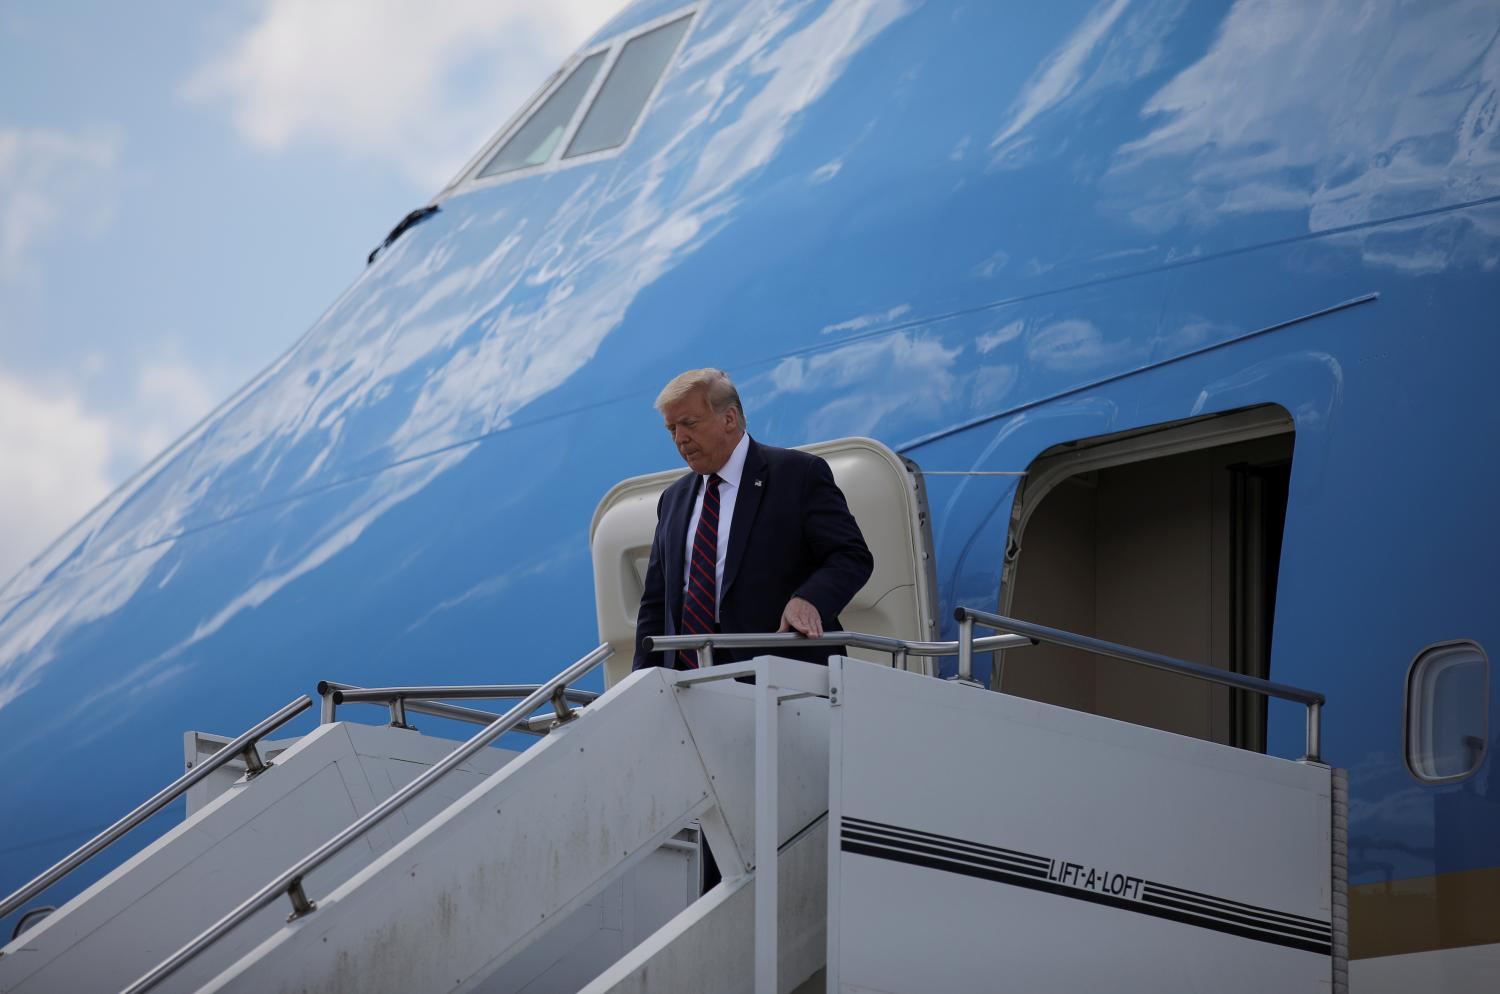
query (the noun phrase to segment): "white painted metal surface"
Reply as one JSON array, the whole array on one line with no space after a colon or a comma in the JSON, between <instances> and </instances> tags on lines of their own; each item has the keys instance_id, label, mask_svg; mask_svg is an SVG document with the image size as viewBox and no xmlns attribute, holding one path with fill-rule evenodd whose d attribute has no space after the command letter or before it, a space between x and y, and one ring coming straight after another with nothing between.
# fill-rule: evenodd
<instances>
[{"instance_id":1,"label":"white painted metal surface","mask_svg":"<svg viewBox=\"0 0 1500 994\"><path fill-rule=\"evenodd\" d=\"M579 992L586 994L751 994L754 979L755 875L725 881L642 943ZM827 822L822 819L781 847L778 863L778 892L780 911L777 923L777 946L780 953L778 990L791 991L822 968L826 944L826 888Z\"/></svg>"},{"instance_id":2,"label":"white painted metal surface","mask_svg":"<svg viewBox=\"0 0 1500 994\"><path fill-rule=\"evenodd\" d=\"M543 932L474 989L479 994L574 994L626 951L634 947L700 896L696 845L690 850L669 845L659 848L559 924Z\"/></svg>"},{"instance_id":3,"label":"white painted metal surface","mask_svg":"<svg viewBox=\"0 0 1500 994\"><path fill-rule=\"evenodd\" d=\"M163 991L594 994L808 994L826 988L847 994L937 994L979 991L1325 991L1330 984L1330 771L848 659L824 667L765 657L702 672L637 672L523 755L494 753L411 806L306 881L317 910L286 923L284 905L267 909L157 988ZM0 958L0 991L111 991L165 957L201 926L436 760L452 744L404 730L336 723L294 742L264 775L209 798L179 827L25 936ZM698 900L696 852L673 837L696 819L716 852L725 881ZM1422 977L1451 963L1403 958L1390 975ZM1368 970L1357 969L1355 991L1392 989Z\"/></svg>"},{"instance_id":4,"label":"white painted metal surface","mask_svg":"<svg viewBox=\"0 0 1500 994\"><path fill-rule=\"evenodd\" d=\"M704 690L716 690L720 700L743 700L748 690L754 703L752 817L753 838L748 847L753 855L746 863L756 869L753 930L755 994L776 994L780 988L779 976L784 964L779 948L779 921L780 914L778 854L781 843L827 812L827 719L828 671L825 667L762 656L751 662L721 666L703 672L681 674L673 678L680 689L694 690L683 698L685 713L692 715L717 699ZM728 784L718 783L719 796L735 808L734 799L745 797L745 790L727 790ZM737 673L747 680L753 673L753 689L728 680ZM789 719L787 735L783 736L783 706Z\"/></svg>"},{"instance_id":5,"label":"white painted metal surface","mask_svg":"<svg viewBox=\"0 0 1500 994\"><path fill-rule=\"evenodd\" d=\"M787 690L801 677L800 694L827 693L826 667L763 656L757 660L689 673L663 673L678 690L677 697L699 754L713 781L715 809L706 813L702 823L725 876L735 874L735 864L747 871L755 866L756 830L755 756L756 748L754 700L757 687L732 681L728 676L753 672L757 666L768 666L772 683ZM777 838L786 841L824 814L828 804L828 703L814 695L783 703L777 724Z\"/></svg>"},{"instance_id":6,"label":"white painted metal surface","mask_svg":"<svg viewBox=\"0 0 1500 994\"><path fill-rule=\"evenodd\" d=\"M729 681L680 687L670 671L650 670L633 674L567 726L563 726L330 893L310 893L319 909L280 928L203 989L212 991L409 992L480 989L515 956L542 941L553 921L569 914L699 814L729 880L755 858L753 689ZM779 842L815 821L826 807L826 703L799 699L781 717L783 763Z\"/></svg>"},{"instance_id":7,"label":"white painted metal surface","mask_svg":"<svg viewBox=\"0 0 1500 994\"><path fill-rule=\"evenodd\" d=\"M116 992L128 980L145 972L198 932L204 922L224 913L280 870L356 818L451 748L450 743L391 728L340 723L322 726L277 753L275 765L254 780L225 787L181 823L10 944L0 958L0 987L6 994ZM308 886L330 888L413 827L424 815L416 810L392 820L310 878ZM182 972L165 990L192 990L250 947L247 938L281 920L285 909L271 908L247 924L246 935L234 937ZM460 771L428 804L444 805L516 754L493 749L471 768Z\"/></svg>"},{"instance_id":8,"label":"white painted metal surface","mask_svg":"<svg viewBox=\"0 0 1500 994\"><path fill-rule=\"evenodd\" d=\"M854 662L835 661L830 826L830 991L905 994L987 991L1323 991L1330 983L1330 771L1004 695L982 692Z\"/></svg>"},{"instance_id":9,"label":"white painted metal surface","mask_svg":"<svg viewBox=\"0 0 1500 994\"><path fill-rule=\"evenodd\" d=\"M238 780L246 774L247 766L243 758L237 757L228 761L203 780L189 788L185 796L187 816L191 817L211 800L232 788ZM208 760L222 747L232 741L232 736L194 731L184 732L184 773ZM264 762L274 764L279 756L297 742L296 738L262 739L257 745L258 752Z\"/></svg>"},{"instance_id":10,"label":"white painted metal surface","mask_svg":"<svg viewBox=\"0 0 1500 994\"><path fill-rule=\"evenodd\" d=\"M198 799L186 821L12 944L0 960L0 991L114 994L130 977L139 976L242 898L396 790L451 750L454 743L401 729L341 723L321 726L303 739L278 742L262 754L275 757L275 766L253 781L237 784L224 779ZM697 847L673 840L556 925L479 988L482 993L571 994L698 896ZM326 891L474 786L482 774L492 772L517 754L491 748L307 880L309 889ZM277 904L159 987L163 991L193 991L282 923L287 908ZM189 754L214 747L216 736L187 733Z\"/></svg>"}]
</instances>

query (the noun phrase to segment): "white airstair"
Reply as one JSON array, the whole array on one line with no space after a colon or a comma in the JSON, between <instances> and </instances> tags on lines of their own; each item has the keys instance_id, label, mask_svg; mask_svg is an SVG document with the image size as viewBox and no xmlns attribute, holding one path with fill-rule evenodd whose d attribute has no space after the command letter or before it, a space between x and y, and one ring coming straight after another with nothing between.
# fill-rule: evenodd
<instances>
[{"instance_id":1,"label":"white airstair","mask_svg":"<svg viewBox=\"0 0 1500 994\"><path fill-rule=\"evenodd\" d=\"M232 742L195 732L187 735L187 774L3 903L7 914L177 798L186 795L188 818L60 909L26 930L0 954L0 989L7 992L116 991L148 971L287 867L360 819L452 753L454 742L418 734L406 727L406 711L489 724L497 715L419 698L387 695L392 714L391 728L334 720L335 697L360 692L344 685L324 683L324 724L300 739L274 743L262 738L313 704L302 696ZM504 982L523 980L535 991L571 991L619 956L698 894L697 838L669 840L634 871L621 878L513 964ZM307 887L324 891L345 880L518 754L509 750L480 749L394 809L352 844L306 875ZM236 959L286 916L284 911L266 906L173 977L171 989L194 990ZM438 689L440 696L459 699L523 697L535 687L484 686ZM590 702L595 694L573 690L562 696L563 707ZM556 722L553 716L522 723L535 734Z\"/></svg>"},{"instance_id":2,"label":"white airstair","mask_svg":"<svg viewBox=\"0 0 1500 994\"><path fill-rule=\"evenodd\" d=\"M1109 990L1341 990L1340 777L1317 761L1318 695L977 612L967 612L958 643L903 642L849 633L828 636L902 659L1056 641L1301 702L1309 707L1308 757L1293 762L839 656L827 668L773 657L684 673L658 669L637 672L582 708L569 701L568 687L607 656L605 646L558 674L458 749L408 730L329 721L274 756L274 765L205 803L182 824L3 950L0 991L438 992L443 991L831 991L852 992L1070 991L1108 981ZM330 699L383 701L400 721L409 709L465 710L435 703L444 687L327 690ZM695 847L682 841L698 823L722 868L723 882L697 898ZM507 729L553 727L519 757L487 747ZM666 647L776 643L789 637L717 635L658 640ZM220 757L243 754L273 723L249 740L226 744ZM973 639L974 621L1011 633ZM450 696L481 696L487 688L453 688ZM551 703L555 717L531 718Z\"/></svg>"},{"instance_id":3,"label":"white airstair","mask_svg":"<svg viewBox=\"0 0 1500 994\"><path fill-rule=\"evenodd\" d=\"M539 686L361 688L323 683L321 725L295 742L264 739L314 702L304 696L230 742L190 733L186 775L0 904L2 918L184 793L188 819L0 950L0 992L478 993L483 994L788 994L972 994L976 992L1346 991L1345 780L1320 760L1320 694L972 609L958 610L958 639L937 643L928 516L919 472L877 441L848 439L810 447L828 460L875 555L876 573L841 615L851 627L909 637L838 632L816 641L789 635L719 634L652 639L655 650L699 652L701 669L629 671L636 611L660 493L681 471L626 480L604 497L590 530L601 646ZM1305 755L1292 760L987 690L973 680L975 654L1050 643L1306 707ZM484 725L461 747L408 728L413 711ZM777 658L778 647L847 646L824 667ZM339 706L384 705L390 728L339 720ZM751 663L711 666L713 647L765 651ZM520 754L493 748L502 735L522 730L544 737ZM723 879L702 894L700 844L710 847ZM596 698L574 684L603 665L609 690ZM454 701L516 699L500 716ZM954 679L935 679L942 656L956 657Z\"/></svg>"}]
</instances>

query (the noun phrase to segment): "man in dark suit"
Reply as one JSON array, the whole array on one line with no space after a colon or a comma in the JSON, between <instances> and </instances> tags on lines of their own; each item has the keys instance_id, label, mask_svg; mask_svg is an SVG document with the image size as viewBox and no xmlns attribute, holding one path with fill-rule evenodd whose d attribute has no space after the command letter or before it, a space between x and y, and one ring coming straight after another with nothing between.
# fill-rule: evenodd
<instances>
[{"instance_id":1,"label":"man in dark suit","mask_svg":"<svg viewBox=\"0 0 1500 994\"><path fill-rule=\"evenodd\" d=\"M728 376L715 368L683 372L665 387L655 403L680 454L693 472L669 486L658 503L658 518L638 618L634 668L663 665L690 669L698 664L694 653L648 653L643 644L648 636L716 632L795 631L812 638L843 628L837 615L871 576L874 561L825 460L803 452L762 445L747 436L741 400ZM776 650L774 654L823 663L840 647ZM716 662L753 658L770 650L715 651Z\"/></svg>"}]
</instances>

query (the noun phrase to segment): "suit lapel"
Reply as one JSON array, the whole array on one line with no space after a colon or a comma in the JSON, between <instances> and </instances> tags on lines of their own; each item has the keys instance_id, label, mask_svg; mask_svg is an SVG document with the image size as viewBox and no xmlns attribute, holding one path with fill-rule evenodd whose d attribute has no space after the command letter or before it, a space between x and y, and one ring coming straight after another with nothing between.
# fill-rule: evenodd
<instances>
[{"instance_id":1,"label":"suit lapel","mask_svg":"<svg viewBox=\"0 0 1500 994\"><path fill-rule=\"evenodd\" d=\"M748 443L745 461L738 492L735 499L735 508L731 524L723 585L720 601L721 607L736 577L765 488L768 468L757 443L752 439Z\"/></svg>"},{"instance_id":2,"label":"suit lapel","mask_svg":"<svg viewBox=\"0 0 1500 994\"><path fill-rule=\"evenodd\" d=\"M667 534L671 540L664 569L664 575L667 586L668 604L671 613L670 624L674 632L680 623L684 584L685 586L684 565L687 546L687 530L692 508L701 479L694 473L687 478L690 482L682 488L682 497L668 509Z\"/></svg>"}]
</instances>

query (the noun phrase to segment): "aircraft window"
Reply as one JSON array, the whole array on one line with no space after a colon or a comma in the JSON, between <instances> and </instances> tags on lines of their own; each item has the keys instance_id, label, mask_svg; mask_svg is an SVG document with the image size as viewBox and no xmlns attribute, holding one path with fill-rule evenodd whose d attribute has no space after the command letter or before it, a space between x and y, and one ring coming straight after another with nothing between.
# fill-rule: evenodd
<instances>
[{"instance_id":1,"label":"aircraft window","mask_svg":"<svg viewBox=\"0 0 1500 994\"><path fill-rule=\"evenodd\" d=\"M477 175L487 177L544 163L551 157L604 60L606 52L600 51L584 60L510 139Z\"/></svg>"},{"instance_id":2,"label":"aircraft window","mask_svg":"<svg viewBox=\"0 0 1500 994\"><path fill-rule=\"evenodd\" d=\"M1418 778L1432 783L1464 778L1477 770L1485 754L1487 729L1488 663L1484 653L1472 642L1454 642L1425 649L1413 665L1408 684L1407 719L1407 756L1409 767Z\"/></svg>"},{"instance_id":3,"label":"aircraft window","mask_svg":"<svg viewBox=\"0 0 1500 994\"><path fill-rule=\"evenodd\" d=\"M689 15L634 38L625 45L564 156L569 158L618 146L626 140L692 19Z\"/></svg>"}]
</instances>

